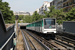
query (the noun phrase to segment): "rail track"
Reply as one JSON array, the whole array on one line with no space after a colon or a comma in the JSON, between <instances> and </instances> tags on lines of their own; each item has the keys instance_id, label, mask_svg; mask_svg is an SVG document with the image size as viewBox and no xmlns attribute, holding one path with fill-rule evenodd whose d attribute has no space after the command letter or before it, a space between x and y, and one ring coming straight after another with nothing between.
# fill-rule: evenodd
<instances>
[{"instance_id":1,"label":"rail track","mask_svg":"<svg viewBox=\"0 0 75 50\"><path fill-rule=\"evenodd\" d=\"M64 42L65 41L61 41L54 39L56 40L49 40L49 41L35 34L31 32L30 33L34 36L44 44L50 48L52 49L59 50L74 50L75 48L75 46L73 46ZM28 30L28 32L29 32L29 31ZM66 41L67 41L67 40L66 39Z\"/></svg>"},{"instance_id":2,"label":"rail track","mask_svg":"<svg viewBox=\"0 0 75 50\"><path fill-rule=\"evenodd\" d=\"M66 42L69 44L69 43L73 44L74 47L75 45L75 40L64 36L56 35L56 39L59 40Z\"/></svg>"},{"instance_id":3,"label":"rail track","mask_svg":"<svg viewBox=\"0 0 75 50\"><path fill-rule=\"evenodd\" d=\"M22 30L22 33L25 38L25 46L28 46L24 48L26 48L26 50L52 50L43 44L37 39L28 33L24 30Z\"/></svg>"},{"instance_id":4,"label":"rail track","mask_svg":"<svg viewBox=\"0 0 75 50\"><path fill-rule=\"evenodd\" d=\"M59 44L62 46L66 47L64 48L69 48L73 50L75 50L75 40L68 38L68 37L56 35L56 37L55 42ZM59 42L60 43L58 43L58 42Z\"/></svg>"},{"instance_id":5,"label":"rail track","mask_svg":"<svg viewBox=\"0 0 75 50\"><path fill-rule=\"evenodd\" d=\"M55 43L54 40L51 40L49 41L37 35L30 32L26 30L25 30L28 34L29 32L31 36L32 35L39 40L44 44L50 48L56 50L63 50L61 49L66 50L66 48L62 47L62 46ZM53 42L52 43L52 41L53 41ZM60 49L60 47L61 47L61 48Z\"/></svg>"},{"instance_id":6,"label":"rail track","mask_svg":"<svg viewBox=\"0 0 75 50\"><path fill-rule=\"evenodd\" d=\"M31 32L27 30L21 30L27 34L25 35L29 37L30 35L31 37L29 39L32 37L35 39L38 39L36 40L42 42L38 44L42 44L41 43L45 46L44 47L46 46L48 49L48 47L52 50L52 49L55 50L74 50L75 48L75 46L70 45L66 43L63 41L57 39L53 40L52 39L48 40L47 40L40 36L35 34L36 33ZM33 42L30 40L28 41L31 41L31 42L35 49L33 50L38 50L38 48L34 46L36 45L32 43L35 43Z\"/></svg>"}]
</instances>

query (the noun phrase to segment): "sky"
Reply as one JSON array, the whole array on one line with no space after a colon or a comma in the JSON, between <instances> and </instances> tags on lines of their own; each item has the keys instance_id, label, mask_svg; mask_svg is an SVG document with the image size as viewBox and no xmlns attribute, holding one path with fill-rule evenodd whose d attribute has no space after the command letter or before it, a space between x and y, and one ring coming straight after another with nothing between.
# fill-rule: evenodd
<instances>
[{"instance_id":1,"label":"sky","mask_svg":"<svg viewBox=\"0 0 75 50\"><path fill-rule=\"evenodd\" d=\"M10 7L11 7L11 11L12 10L15 12L23 11L28 12L33 12L37 9L41 7L43 5L44 1L48 1L51 2L53 0L3 0L3 2L8 2Z\"/></svg>"}]
</instances>

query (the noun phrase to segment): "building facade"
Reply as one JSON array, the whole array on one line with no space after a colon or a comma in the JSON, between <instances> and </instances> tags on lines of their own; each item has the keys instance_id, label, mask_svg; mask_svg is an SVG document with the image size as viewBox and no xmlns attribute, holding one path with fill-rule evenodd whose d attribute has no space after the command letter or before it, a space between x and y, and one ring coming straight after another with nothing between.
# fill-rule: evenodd
<instances>
[{"instance_id":1,"label":"building facade","mask_svg":"<svg viewBox=\"0 0 75 50\"><path fill-rule=\"evenodd\" d=\"M45 11L49 11L49 9L48 9L50 6L50 2L46 1L45 1L43 5L39 8L39 14L41 15L45 15L44 12Z\"/></svg>"},{"instance_id":2,"label":"building facade","mask_svg":"<svg viewBox=\"0 0 75 50\"><path fill-rule=\"evenodd\" d=\"M28 12L21 11L19 12L14 12L14 15L30 15L30 13Z\"/></svg>"},{"instance_id":3,"label":"building facade","mask_svg":"<svg viewBox=\"0 0 75 50\"><path fill-rule=\"evenodd\" d=\"M63 9L63 0L57 0L57 4L56 7L58 8L55 8L60 10L62 7Z\"/></svg>"},{"instance_id":4,"label":"building facade","mask_svg":"<svg viewBox=\"0 0 75 50\"><path fill-rule=\"evenodd\" d=\"M39 9L36 9L37 13L39 13Z\"/></svg>"},{"instance_id":5,"label":"building facade","mask_svg":"<svg viewBox=\"0 0 75 50\"><path fill-rule=\"evenodd\" d=\"M43 9L46 11L50 11L49 10L48 8L50 7L50 2L46 1L45 1L43 5Z\"/></svg>"},{"instance_id":6,"label":"building facade","mask_svg":"<svg viewBox=\"0 0 75 50\"><path fill-rule=\"evenodd\" d=\"M63 5L64 11L68 11L73 7L75 7L75 0L63 0Z\"/></svg>"},{"instance_id":7,"label":"building facade","mask_svg":"<svg viewBox=\"0 0 75 50\"><path fill-rule=\"evenodd\" d=\"M68 11L73 7L75 7L75 0L53 0L50 4L50 6L53 6L54 4L55 8L55 9L59 9L59 11L62 7L64 10L64 11Z\"/></svg>"},{"instance_id":8,"label":"building facade","mask_svg":"<svg viewBox=\"0 0 75 50\"><path fill-rule=\"evenodd\" d=\"M50 1L50 6L53 6L54 4L54 0L51 2Z\"/></svg>"},{"instance_id":9,"label":"building facade","mask_svg":"<svg viewBox=\"0 0 75 50\"><path fill-rule=\"evenodd\" d=\"M45 15L44 12L44 7L42 5L39 9L39 14L41 15Z\"/></svg>"},{"instance_id":10,"label":"building facade","mask_svg":"<svg viewBox=\"0 0 75 50\"><path fill-rule=\"evenodd\" d=\"M53 6L54 4L55 8L56 9L61 9L63 6L63 0L53 0L50 4L50 6Z\"/></svg>"}]
</instances>

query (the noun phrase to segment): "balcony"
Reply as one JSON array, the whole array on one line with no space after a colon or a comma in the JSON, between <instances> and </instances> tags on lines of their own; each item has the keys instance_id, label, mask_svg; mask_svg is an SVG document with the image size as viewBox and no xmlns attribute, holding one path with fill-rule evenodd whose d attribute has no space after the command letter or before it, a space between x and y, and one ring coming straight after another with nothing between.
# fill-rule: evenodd
<instances>
[{"instance_id":1,"label":"balcony","mask_svg":"<svg viewBox=\"0 0 75 50\"><path fill-rule=\"evenodd\" d=\"M64 4L61 3L56 5L58 8L58 6L62 6Z\"/></svg>"},{"instance_id":2,"label":"balcony","mask_svg":"<svg viewBox=\"0 0 75 50\"><path fill-rule=\"evenodd\" d=\"M67 5L63 5L63 7L66 7L70 5L68 3Z\"/></svg>"},{"instance_id":3,"label":"balcony","mask_svg":"<svg viewBox=\"0 0 75 50\"><path fill-rule=\"evenodd\" d=\"M63 0L63 2L66 2L68 0Z\"/></svg>"},{"instance_id":4,"label":"balcony","mask_svg":"<svg viewBox=\"0 0 75 50\"><path fill-rule=\"evenodd\" d=\"M64 4L63 7L71 6L75 4L75 2L71 2L71 3L68 4L68 2L65 6Z\"/></svg>"},{"instance_id":5,"label":"balcony","mask_svg":"<svg viewBox=\"0 0 75 50\"><path fill-rule=\"evenodd\" d=\"M63 0L58 0L57 3L63 2Z\"/></svg>"}]
</instances>

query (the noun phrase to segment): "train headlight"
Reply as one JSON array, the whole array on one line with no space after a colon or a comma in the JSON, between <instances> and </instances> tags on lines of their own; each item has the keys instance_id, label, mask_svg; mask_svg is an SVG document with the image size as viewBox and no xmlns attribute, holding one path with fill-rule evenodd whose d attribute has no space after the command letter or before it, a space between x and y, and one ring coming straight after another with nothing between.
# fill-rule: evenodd
<instances>
[{"instance_id":1,"label":"train headlight","mask_svg":"<svg viewBox=\"0 0 75 50\"><path fill-rule=\"evenodd\" d=\"M56 31L53 32L56 33Z\"/></svg>"}]
</instances>

